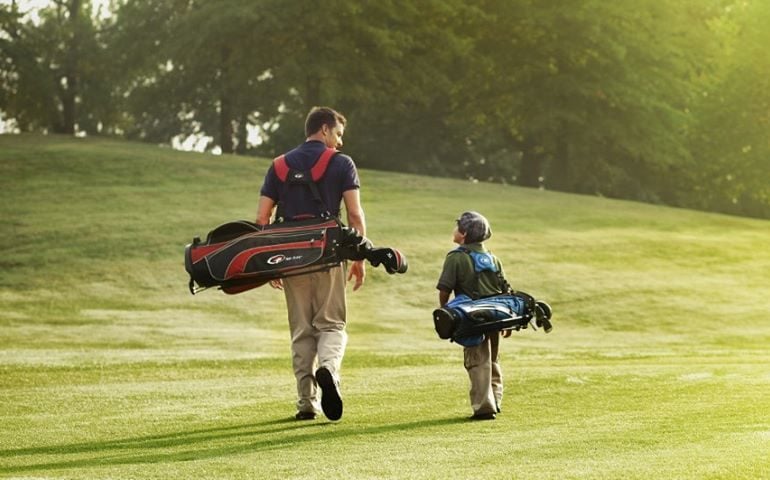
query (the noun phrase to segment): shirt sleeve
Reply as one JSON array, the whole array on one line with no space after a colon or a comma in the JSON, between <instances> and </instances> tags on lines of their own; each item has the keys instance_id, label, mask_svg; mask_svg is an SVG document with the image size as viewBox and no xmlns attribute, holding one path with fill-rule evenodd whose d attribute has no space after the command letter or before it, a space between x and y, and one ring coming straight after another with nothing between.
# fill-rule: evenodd
<instances>
[{"instance_id":1,"label":"shirt sleeve","mask_svg":"<svg viewBox=\"0 0 770 480\"><path fill-rule=\"evenodd\" d=\"M509 285L510 288L513 289L513 287L510 283L505 274L505 272L502 263L497 258L496 262L497 261L498 270L500 274L500 278L504 279ZM500 285L499 286L501 290L505 293L504 288L505 288L502 281L499 281Z\"/></svg>"},{"instance_id":2,"label":"shirt sleeve","mask_svg":"<svg viewBox=\"0 0 770 480\"><path fill-rule=\"evenodd\" d=\"M445 257L443 268L436 288L439 290L452 292L457 286L458 265L456 261L455 262L451 253Z\"/></svg>"},{"instance_id":3,"label":"shirt sleeve","mask_svg":"<svg viewBox=\"0 0 770 480\"><path fill-rule=\"evenodd\" d=\"M277 202L279 198L280 187L278 178L274 171L272 163L265 176L263 184L260 191L260 195L268 197L272 199Z\"/></svg>"},{"instance_id":4,"label":"shirt sleeve","mask_svg":"<svg viewBox=\"0 0 770 480\"><path fill-rule=\"evenodd\" d=\"M346 155L339 155L342 166L342 179L341 183L343 192L355 189L360 189L360 181L356 166L352 159Z\"/></svg>"}]
</instances>

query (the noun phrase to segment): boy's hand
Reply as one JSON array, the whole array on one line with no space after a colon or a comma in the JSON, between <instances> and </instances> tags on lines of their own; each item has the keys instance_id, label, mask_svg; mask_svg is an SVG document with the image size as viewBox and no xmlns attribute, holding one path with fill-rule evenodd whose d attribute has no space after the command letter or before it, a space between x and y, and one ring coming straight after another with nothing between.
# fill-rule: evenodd
<instances>
[{"instance_id":1,"label":"boy's hand","mask_svg":"<svg viewBox=\"0 0 770 480\"><path fill-rule=\"evenodd\" d=\"M500 333L503 338L507 338L511 336L512 332L512 330L508 329L506 330L501 330Z\"/></svg>"}]
</instances>

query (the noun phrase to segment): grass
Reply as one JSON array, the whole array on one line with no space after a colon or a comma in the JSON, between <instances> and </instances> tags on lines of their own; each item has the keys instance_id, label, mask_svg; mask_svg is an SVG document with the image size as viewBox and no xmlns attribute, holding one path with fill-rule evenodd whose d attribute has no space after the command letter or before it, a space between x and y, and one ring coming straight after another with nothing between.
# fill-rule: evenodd
<instances>
[{"instance_id":1,"label":"grass","mask_svg":"<svg viewBox=\"0 0 770 480\"><path fill-rule=\"evenodd\" d=\"M292 422L294 389L283 295L266 287L232 297L213 290L190 297L183 265L183 245L222 222L252 218L267 160L182 153L151 146L99 139L0 135L0 233L5 241L0 270L0 478L554 478L679 478L770 479L770 369L769 222L590 197L361 169L370 239L402 249L411 261L408 274L396 278L369 267L365 288L349 295L349 345L343 368L345 415L341 421ZM465 209L477 209L489 217L495 233L487 245L502 259L513 286L551 302L555 312L553 333L522 331L501 343L506 393L502 413L495 422L471 423L461 348L437 339L429 316L437 301L435 283L451 239L454 218Z\"/></svg>"}]
</instances>

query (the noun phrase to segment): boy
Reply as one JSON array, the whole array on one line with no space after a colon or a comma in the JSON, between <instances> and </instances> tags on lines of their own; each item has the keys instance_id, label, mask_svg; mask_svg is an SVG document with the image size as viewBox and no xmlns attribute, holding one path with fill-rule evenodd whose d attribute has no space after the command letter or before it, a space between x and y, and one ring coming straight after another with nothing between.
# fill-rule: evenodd
<instances>
[{"instance_id":1,"label":"boy","mask_svg":"<svg viewBox=\"0 0 770 480\"><path fill-rule=\"evenodd\" d=\"M463 213L457 220L452 240L461 247L448 253L437 285L440 307L446 305L452 291L455 296L463 294L473 298L477 298L502 293L504 289L503 281L504 277L502 265L498 259L486 250L482 243L491 237L491 229L488 220L477 212L469 211ZM494 420L499 412L503 394L502 372L498 360L499 335L494 332L486 335L479 345L471 346L464 346L464 365L470 379L470 400L473 411L472 420ZM474 262L494 263L498 273L489 270L476 273ZM510 330L503 330L500 335L507 337L511 334Z\"/></svg>"}]
</instances>

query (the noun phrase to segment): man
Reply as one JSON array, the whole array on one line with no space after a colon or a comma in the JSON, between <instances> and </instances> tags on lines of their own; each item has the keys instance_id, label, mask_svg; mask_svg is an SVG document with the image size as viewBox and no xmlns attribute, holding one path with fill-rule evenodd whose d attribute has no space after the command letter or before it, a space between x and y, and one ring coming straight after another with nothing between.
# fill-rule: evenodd
<instances>
[{"instance_id":1,"label":"man","mask_svg":"<svg viewBox=\"0 0 770 480\"><path fill-rule=\"evenodd\" d=\"M321 409L329 420L337 420L342 417L343 405L339 390L339 374L347 339L346 327L345 263L328 270L296 276L270 282L274 288L283 289L286 298L292 345L292 358L298 393L296 420L310 420L316 417L319 386L321 391ZM350 157L337 152L331 159L324 174L316 183L322 202L321 206L308 185L283 183L277 176L274 165L269 168L261 190L257 214L257 224L268 225L276 206L280 217L287 221L321 215L325 209L334 216L339 216L341 202L344 202L348 226L356 229L362 235L366 234L365 218L359 195L360 183L355 165ZM327 148L342 148L346 120L344 116L329 107L314 107L307 116L305 126L307 141L284 155L287 167L300 171L309 171ZM355 261L350 264L347 280L355 279L354 291L362 286L365 276L364 261Z\"/></svg>"}]
</instances>

